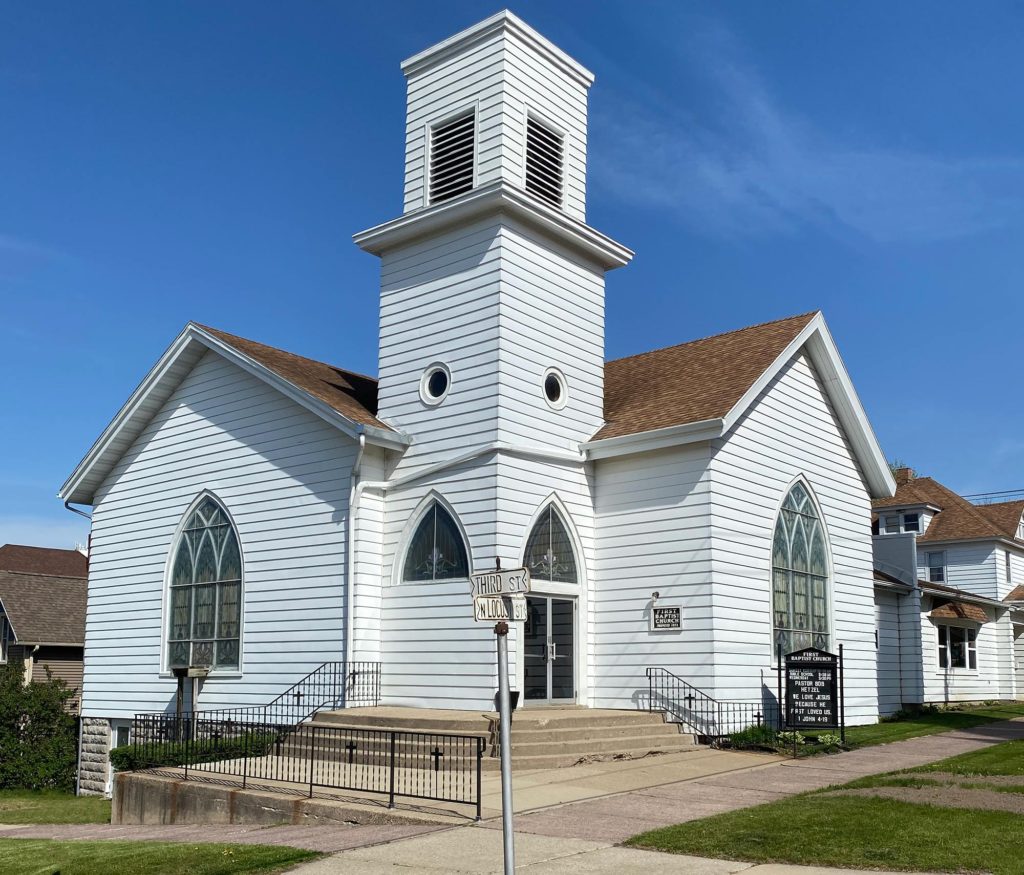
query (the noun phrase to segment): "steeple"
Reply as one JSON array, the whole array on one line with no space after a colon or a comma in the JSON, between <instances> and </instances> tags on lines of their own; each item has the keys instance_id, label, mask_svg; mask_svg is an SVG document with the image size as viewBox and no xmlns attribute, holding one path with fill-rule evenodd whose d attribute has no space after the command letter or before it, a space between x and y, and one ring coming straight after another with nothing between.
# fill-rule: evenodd
<instances>
[{"instance_id":1,"label":"steeple","mask_svg":"<svg viewBox=\"0 0 1024 875\"><path fill-rule=\"evenodd\" d=\"M585 224L587 97L594 75L511 13L506 10L404 61L402 68L408 83L404 212L400 217L354 236L358 246L382 258L379 382L379 417L415 436L408 458L496 441L533 444L571 450L602 425L604 337L604 272L629 263L631 251Z\"/></svg>"}]
</instances>

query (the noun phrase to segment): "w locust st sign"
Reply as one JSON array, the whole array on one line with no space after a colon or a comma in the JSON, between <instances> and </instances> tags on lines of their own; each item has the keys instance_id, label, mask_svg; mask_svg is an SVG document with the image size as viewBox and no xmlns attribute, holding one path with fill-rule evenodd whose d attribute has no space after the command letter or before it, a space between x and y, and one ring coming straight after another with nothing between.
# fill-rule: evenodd
<instances>
[{"instance_id":1,"label":"w locust st sign","mask_svg":"<svg viewBox=\"0 0 1024 875\"><path fill-rule=\"evenodd\" d=\"M529 571L525 568L507 570L498 570L474 574L470 577L474 606L474 617L476 621L487 622L525 622L527 618L525 596L530 590Z\"/></svg>"}]
</instances>

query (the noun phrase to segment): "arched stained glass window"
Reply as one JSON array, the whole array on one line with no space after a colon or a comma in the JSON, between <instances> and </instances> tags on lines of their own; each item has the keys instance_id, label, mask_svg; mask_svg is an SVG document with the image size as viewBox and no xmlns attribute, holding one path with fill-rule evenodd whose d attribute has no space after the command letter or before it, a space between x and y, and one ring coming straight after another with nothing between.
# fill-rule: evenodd
<instances>
[{"instance_id":1,"label":"arched stained glass window","mask_svg":"<svg viewBox=\"0 0 1024 875\"><path fill-rule=\"evenodd\" d=\"M451 515L436 499L420 521L407 551L403 572L403 581L432 581L450 579L469 578L469 568L467 551L458 527Z\"/></svg>"},{"instance_id":2,"label":"arched stained glass window","mask_svg":"<svg viewBox=\"0 0 1024 875\"><path fill-rule=\"evenodd\" d=\"M829 650L828 560L822 523L805 486L797 482L789 492L783 504L775 527L772 554L774 648L782 645L784 654L811 646Z\"/></svg>"},{"instance_id":3,"label":"arched stained glass window","mask_svg":"<svg viewBox=\"0 0 1024 875\"><path fill-rule=\"evenodd\" d=\"M222 508L211 497L204 497L188 518L176 548L170 582L170 616L168 640L168 668L199 666L221 669L239 668L241 601L241 556L237 535Z\"/></svg>"},{"instance_id":4,"label":"arched stained glass window","mask_svg":"<svg viewBox=\"0 0 1024 875\"><path fill-rule=\"evenodd\" d=\"M548 505L536 522L527 543L524 562L530 573L531 578L550 581L573 583L578 583L577 569L571 540L567 529L562 519L553 505Z\"/></svg>"}]
</instances>

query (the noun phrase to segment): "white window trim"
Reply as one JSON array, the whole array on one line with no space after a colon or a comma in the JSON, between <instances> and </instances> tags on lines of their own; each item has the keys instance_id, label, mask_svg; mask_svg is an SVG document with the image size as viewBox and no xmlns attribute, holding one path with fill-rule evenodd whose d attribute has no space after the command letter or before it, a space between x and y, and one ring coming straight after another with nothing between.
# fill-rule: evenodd
<instances>
[{"instance_id":1,"label":"white window trim","mask_svg":"<svg viewBox=\"0 0 1024 875\"><path fill-rule=\"evenodd\" d=\"M450 367L442 361L434 361L426 367L421 377L419 389L420 397L424 404L433 407L440 405L447 397L452 387L452 376ZM445 373L447 382L444 392L437 396L432 396L428 390L429 379L438 371Z\"/></svg>"},{"instance_id":2,"label":"white window trim","mask_svg":"<svg viewBox=\"0 0 1024 875\"><path fill-rule=\"evenodd\" d=\"M945 551L931 551L926 553L926 565L929 582L936 583L946 583L948 578ZM937 565L932 565L932 556L938 556L941 560L941 564ZM931 574L933 569L941 570L941 576L935 579Z\"/></svg>"},{"instance_id":3,"label":"white window trim","mask_svg":"<svg viewBox=\"0 0 1024 875\"><path fill-rule=\"evenodd\" d=\"M922 534L922 516L921 512L901 513L901 530L903 533ZM908 529L906 521L908 516L917 516L917 529Z\"/></svg>"},{"instance_id":4,"label":"white window trim","mask_svg":"<svg viewBox=\"0 0 1024 875\"><path fill-rule=\"evenodd\" d=\"M431 490L419 504L409 519L402 533L398 549L392 558L391 584L395 586L404 586L424 584L436 585L469 580L474 572L474 562L470 539L460 517L451 504L437 491ZM468 576L464 578L445 578L440 581L404 581L404 568L408 553L421 521L435 501L446 510L454 521L462 540L467 556Z\"/></svg>"},{"instance_id":5,"label":"white window trim","mask_svg":"<svg viewBox=\"0 0 1024 875\"><path fill-rule=\"evenodd\" d=\"M944 623L938 623L936 627L936 669L938 674L954 673L975 675L979 674L980 661L978 655L977 640L981 629L973 625L964 625ZM965 645L964 652L965 666L953 666L949 664L951 651L950 640L950 629L960 629L965 631ZM946 637L947 667L942 667L940 659L940 655L942 648L940 629L946 629ZM973 651L975 658L975 668L970 668L970 655ZM970 641L966 636L969 631L974 631L974 640Z\"/></svg>"},{"instance_id":6,"label":"white window trim","mask_svg":"<svg viewBox=\"0 0 1024 875\"><path fill-rule=\"evenodd\" d=\"M568 384L563 372L556 367L549 367L544 373L541 382L541 394L547 406L553 410L558 411L564 409L568 401L569 391ZM546 387L546 383L549 376L554 376L559 382L561 389L561 393L558 401L552 402L547 396Z\"/></svg>"},{"instance_id":7,"label":"white window trim","mask_svg":"<svg viewBox=\"0 0 1024 875\"><path fill-rule=\"evenodd\" d=\"M8 662L9 650L11 639L11 626L6 614L0 614L0 665L4 665Z\"/></svg>"}]
</instances>

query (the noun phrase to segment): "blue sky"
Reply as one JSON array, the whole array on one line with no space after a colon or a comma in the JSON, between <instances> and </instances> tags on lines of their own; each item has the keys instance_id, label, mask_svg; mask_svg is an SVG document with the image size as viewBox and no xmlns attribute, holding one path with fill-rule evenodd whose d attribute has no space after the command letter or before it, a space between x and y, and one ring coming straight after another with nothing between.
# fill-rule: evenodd
<instances>
[{"instance_id":1,"label":"blue sky","mask_svg":"<svg viewBox=\"0 0 1024 875\"><path fill-rule=\"evenodd\" d=\"M1024 407L1020 401L1024 276L1024 111L1015 93L1024 76L1024 8L1015 3L536 2L527 0L510 8L598 74L591 96L589 223L637 250L636 262L608 279L608 355L616 357L812 309L822 308L887 454L966 493L1024 487ZM173 337L190 318L363 372L376 372L377 261L351 244L351 234L400 213L404 104L400 60L498 10L496 4L475 2L94 3L0 3L0 333L0 541L71 546L88 528L54 498L57 488Z\"/></svg>"}]
</instances>

